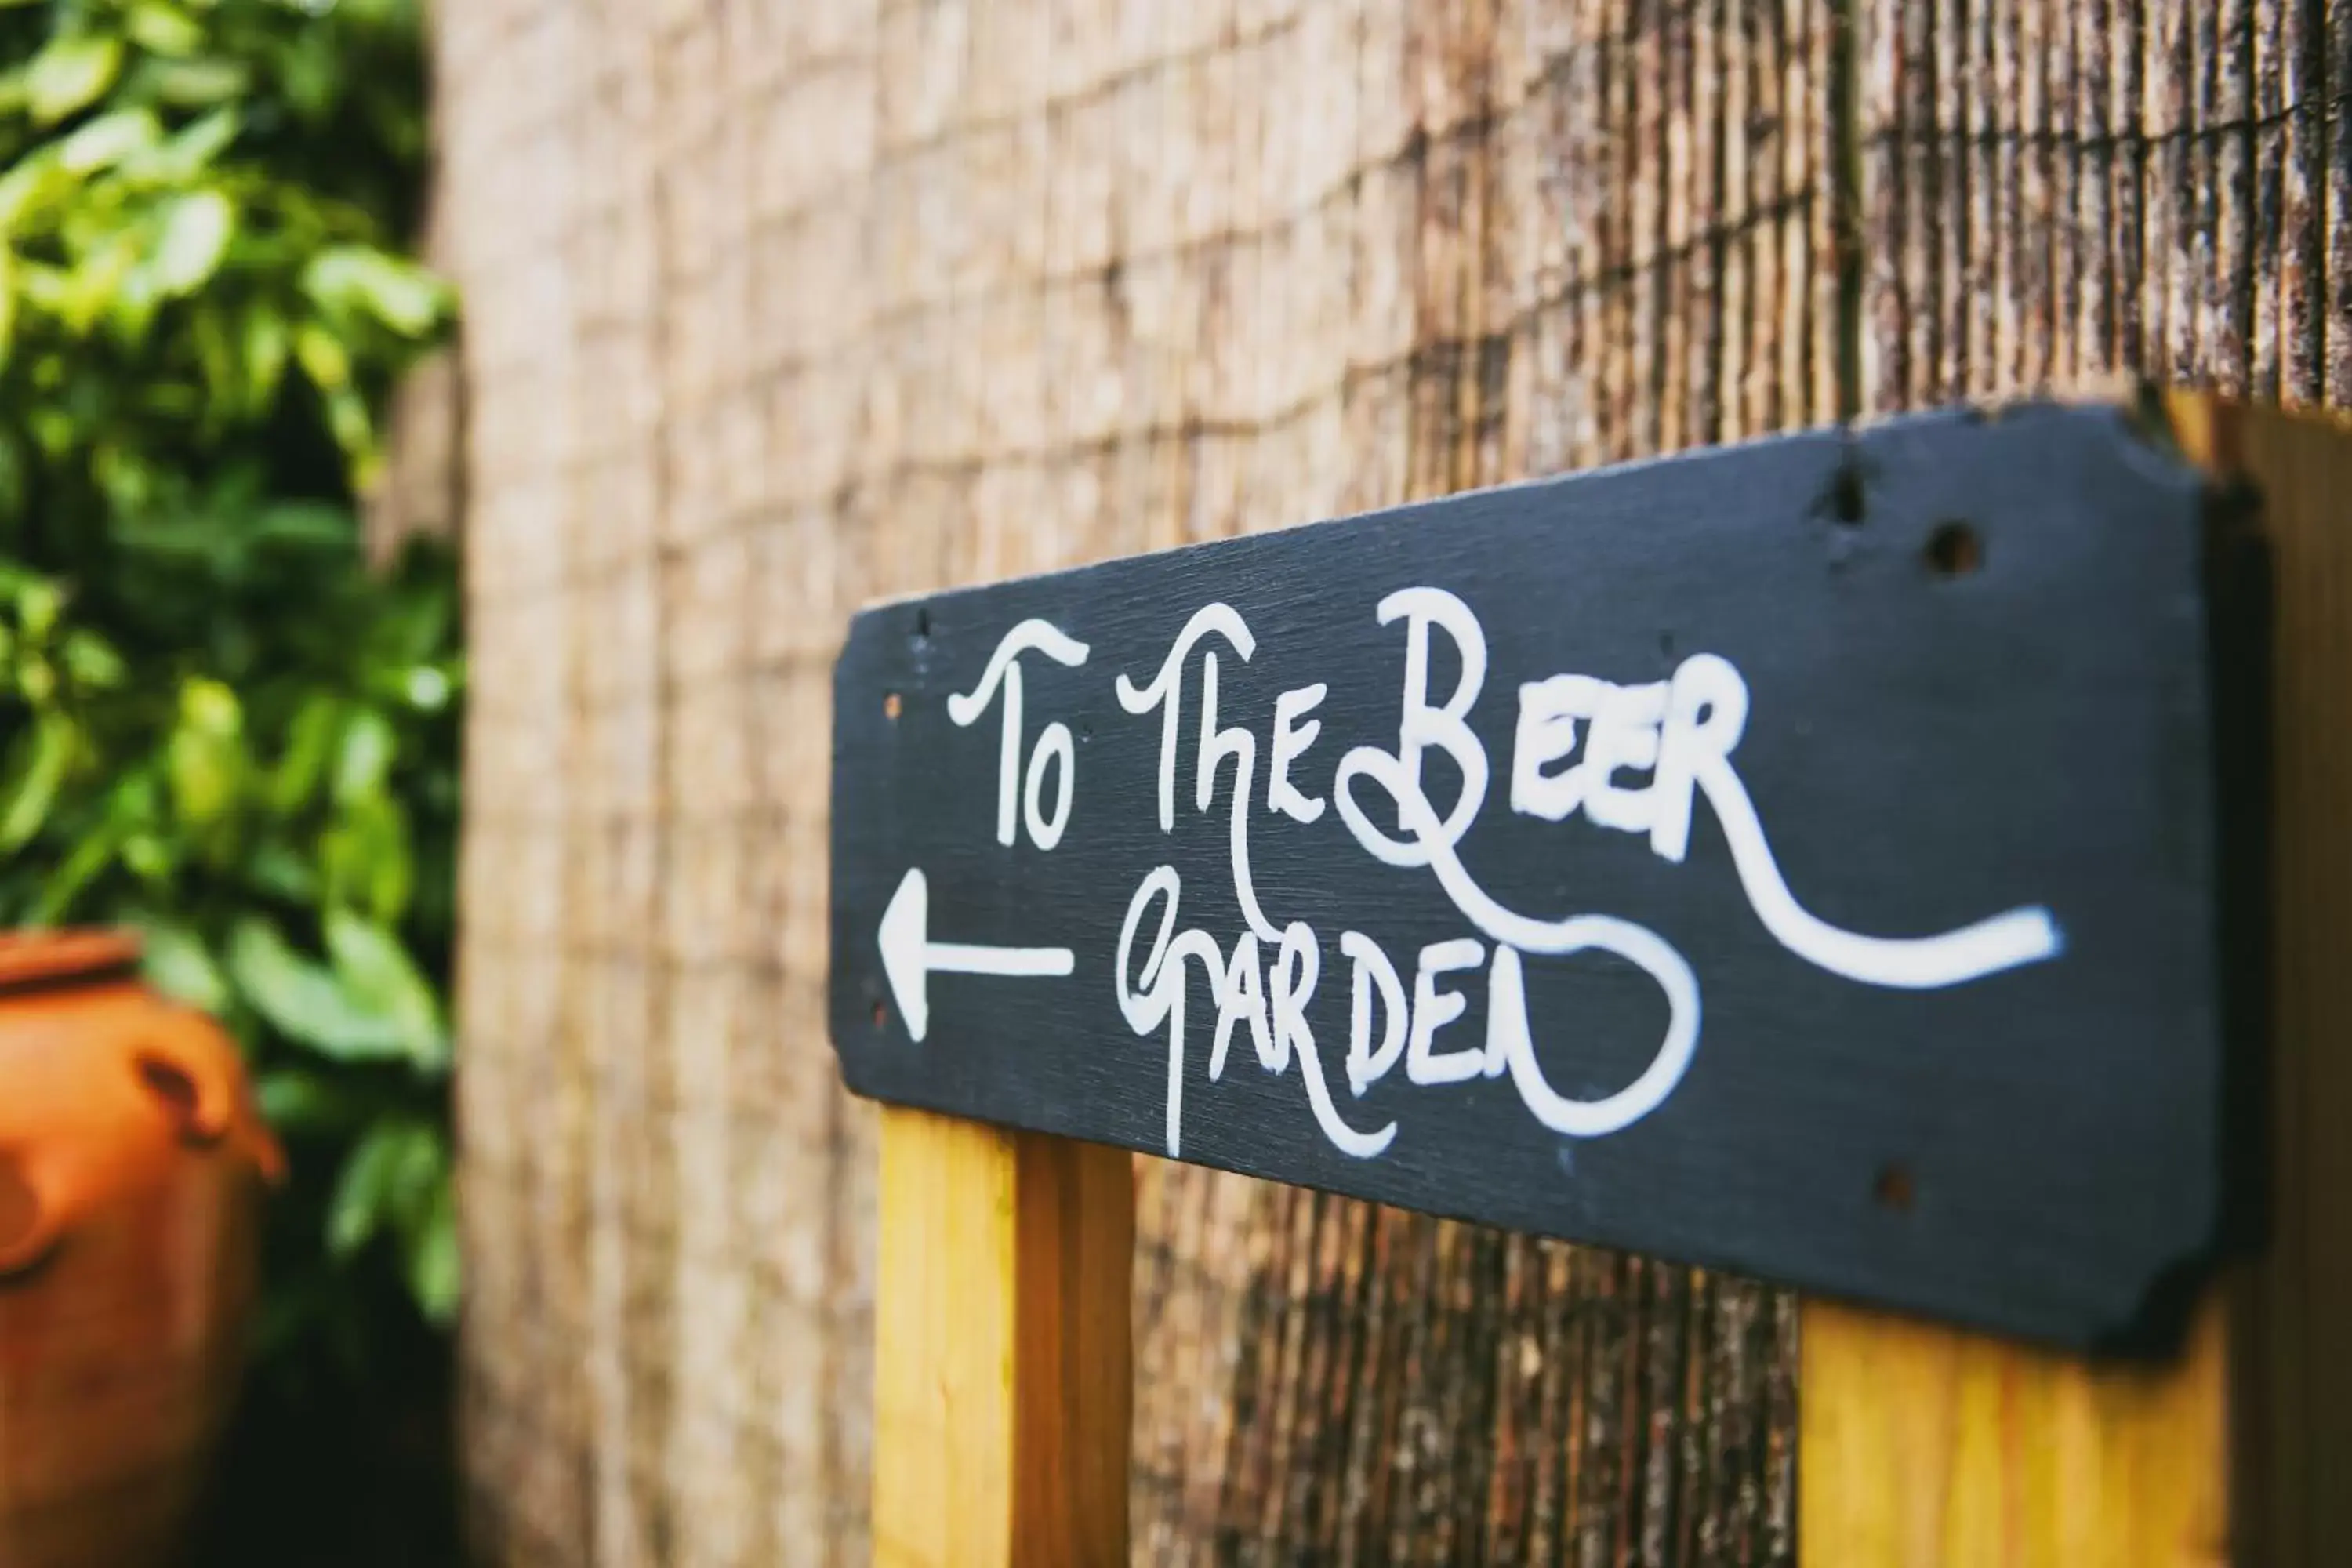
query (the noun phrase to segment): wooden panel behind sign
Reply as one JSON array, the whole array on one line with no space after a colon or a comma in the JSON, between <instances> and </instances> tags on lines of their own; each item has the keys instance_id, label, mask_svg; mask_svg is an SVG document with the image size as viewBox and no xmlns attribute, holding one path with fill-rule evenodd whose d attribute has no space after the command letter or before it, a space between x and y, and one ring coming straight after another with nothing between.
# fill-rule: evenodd
<instances>
[{"instance_id":1,"label":"wooden panel behind sign","mask_svg":"<svg viewBox=\"0 0 2352 1568\"><path fill-rule=\"evenodd\" d=\"M2113 410L2045 408L1802 437L1499 490L874 608L856 619L836 672L831 1021L846 1082L878 1099L1142 1150L1448 1215L1706 1263L2036 1338L2118 1347L2159 1334L2235 1215L2237 1057L2224 1047L2223 804L2200 483Z\"/></svg>"}]
</instances>

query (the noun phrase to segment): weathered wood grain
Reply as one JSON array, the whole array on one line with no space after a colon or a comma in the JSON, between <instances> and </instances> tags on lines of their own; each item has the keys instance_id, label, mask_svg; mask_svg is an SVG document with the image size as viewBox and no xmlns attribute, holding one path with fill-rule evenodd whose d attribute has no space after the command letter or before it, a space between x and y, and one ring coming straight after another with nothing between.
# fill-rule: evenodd
<instances>
[{"instance_id":1,"label":"weathered wood grain","mask_svg":"<svg viewBox=\"0 0 2352 1568\"><path fill-rule=\"evenodd\" d=\"M1873 408L1913 407L1938 396L1992 395L2121 370L2140 370L2226 390L2311 400L2332 374L2327 327L2343 302L2317 305L2341 245L2320 191L2336 174L2342 99L2326 68L2342 50L2341 18L2303 0L2234 0L2225 5L2097 0L1941 0L1916 5L1875 1L1855 6L1865 66L1863 191L1868 275L1858 321Z\"/></svg>"}]
</instances>

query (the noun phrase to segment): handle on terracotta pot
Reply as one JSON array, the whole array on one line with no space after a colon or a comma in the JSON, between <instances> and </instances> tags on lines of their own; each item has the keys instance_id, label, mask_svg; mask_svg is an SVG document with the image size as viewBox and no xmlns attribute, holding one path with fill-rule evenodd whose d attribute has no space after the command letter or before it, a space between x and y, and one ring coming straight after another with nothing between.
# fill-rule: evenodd
<instances>
[{"instance_id":1,"label":"handle on terracotta pot","mask_svg":"<svg viewBox=\"0 0 2352 1568\"><path fill-rule=\"evenodd\" d=\"M12 1152L0 1149L0 1289L43 1262L59 1237L59 1220L55 1206L44 1203L39 1189L34 1184L22 1161Z\"/></svg>"},{"instance_id":2,"label":"handle on terracotta pot","mask_svg":"<svg viewBox=\"0 0 2352 1568\"><path fill-rule=\"evenodd\" d=\"M223 1144L250 1162L267 1183L274 1186L283 1181L287 1167L283 1152L252 1102L234 1045L203 1015L188 1015L201 1026L194 1038L168 1033L142 1039L131 1051L131 1066L146 1096L161 1110L183 1143L208 1151Z\"/></svg>"},{"instance_id":3,"label":"handle on terracotta pot","mask_svg":"<svg viewBox=\"0 0 2352 1568\"><path fill-rule=\"evenodd\" d=\"M178 1048L174 1043L162 1039L142 1042L131 1053L132 1067L143 1089L163 1111L184 1141L206 1146L215 1143L226 1133L235 1116L236 1088L222 1064Z\"/></svg>"}]
</instances>

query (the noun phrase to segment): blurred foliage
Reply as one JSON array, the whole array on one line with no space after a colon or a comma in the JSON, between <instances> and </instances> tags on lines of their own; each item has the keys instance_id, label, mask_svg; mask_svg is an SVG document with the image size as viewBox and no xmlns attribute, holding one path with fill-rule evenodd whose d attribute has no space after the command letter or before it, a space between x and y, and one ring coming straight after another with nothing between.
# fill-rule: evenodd
<instances>
[{"instance_id":1,"label":"blurred foliage","mask_svg":"<svg viewBox=\"0 0 2352 1568\"><path fill-rule=\"evenodd\" d=\"M152 979L226 1021L246 1046L266 1112L289 1141L296 1180L273 1205L261 1365L279 1391L334 1400L387 1370L381 1347L448 1321L458 1294L446 1081L460 662L456 577L446 553L420 546L384 572L365 563L353 501L378 467L377 415L398 374L446 330L452 304L445 286L405 255L425 150L419 21L412 0L0 0L0 921L132 923L145 931Z\"/></svg>"}]
</instances>

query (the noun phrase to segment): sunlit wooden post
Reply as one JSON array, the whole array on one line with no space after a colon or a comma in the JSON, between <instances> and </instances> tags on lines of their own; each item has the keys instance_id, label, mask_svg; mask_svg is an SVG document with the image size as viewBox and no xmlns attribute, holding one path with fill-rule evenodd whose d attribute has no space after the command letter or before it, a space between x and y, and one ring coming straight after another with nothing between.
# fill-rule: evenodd
<instances>
[{"instance_id":1,"label":"sunlit wooden post","mask_svg":"<svg viewBox=\"0 0 2352 1568\"><path fill-rule=\"evenodd\" d=\"M880 1564L1080 1565L1125 1562L1130 1396L1129 1286L1133 1242L1132 1157L1125 1152L1042 1134L1012 1131L918 1110L883 1110L877 1284L874 1537Z\"/></svg>"}]
</instances>

